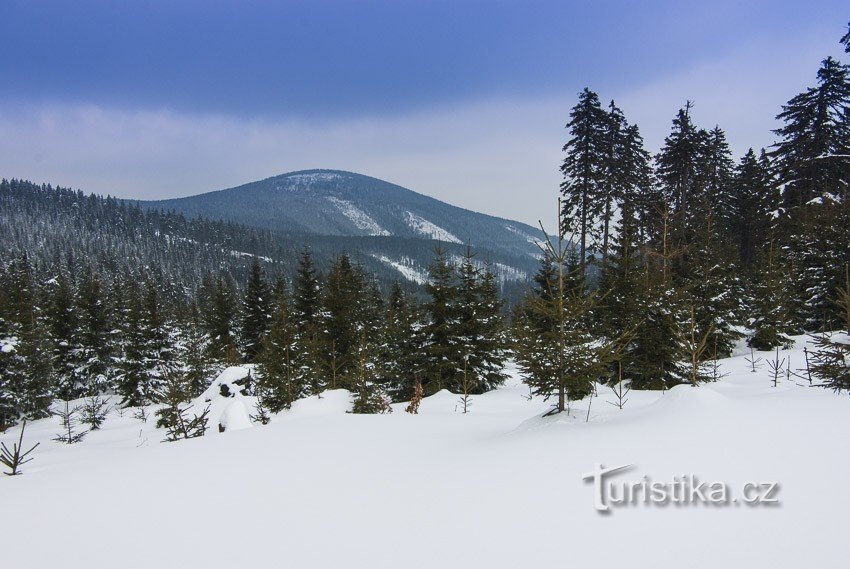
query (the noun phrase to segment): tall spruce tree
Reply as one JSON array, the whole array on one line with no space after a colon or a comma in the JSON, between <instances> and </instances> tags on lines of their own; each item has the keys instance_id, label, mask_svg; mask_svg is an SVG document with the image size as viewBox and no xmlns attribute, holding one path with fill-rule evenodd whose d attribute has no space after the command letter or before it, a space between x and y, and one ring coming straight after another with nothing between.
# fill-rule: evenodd
<instances>
[{"instance_id":1,"label":"tall spruce tree","mask_svg":"<svg viewBox=\"0 0 850 569\"><path fill-rule=\"evenodd\" d=\"M220 362L235 363L239 361L235 330L235 322L237 309L236 294L228 276L219 275L214 282L214 287L205 307L205 325L210 338L208 348L210 356Z\"/></svg>"},{"instance_id":2,"label":"tall spruce tree","mask_svg":"<svg viewBox=\"0 0 850 569\"><path fill-rule=\"evenodd\" d=\"M385 314L385 332L379 353L379 373L387 391L393 401L397 402L410 400L414 396L417 383L421 381L424 373L424 365L422 354L424 340L420 313L415 297L406 293L399 282L395 281L390 289Z\"/></svg>"},{"instance_id":3,"label":"tall spruce tree","mask_svg":"<svg viewBox=\"0 0 850 569\"><path fill-rule=\"evenodd\" d=\"M462 361L456 332L458 325L458 290L456 273L449 261L447 251L437 246L434 259L429 266L429 282L424 286L429 298L424 307L428 315L428 321L425 326L424 331L426 341L425 348L426 367L422 382L427 394L431 394L455 384Z\"/></svg>"},{"instance_id":4,"label":"tall spruce tree","mask_svg":"<svg viewBox=\"0 0 850 569\"><path fill-rule=\"evenodd\" d=\"M258 359L258 371L257 392L261 405L273 413L290 408L293 402L305 394L307 387L301 383L302 378L298 373L296 360L297 340L297 328L288 288L285 282L281 280L276 284L272 314L269 331L263 341L263 349Z\"/></svg>"},{"instance_id":5,"label":"tall spruce tree","mask_svg":"<svg viewBox=\"0 0 850 569\"><path fill-rule=\"evenodd\" d=\"M271 300L271 292L259 260L255 257L252 264L242 303L242 330L241 339L246 362L253 362L261 352L263 347L263 340L269 327Z\"/></svg>"},{"instance_id":6,"label":"tall spruce tree","mask_svg":"<svg viewBox=\"0 0 850 569\"><path fill-rule=\"evenodd\" d=\"M566 277L569 252L561 233L554 244L548 237L544 255L549 259L541 265L542 274L538 275L539 288L525 298L524 305L518 312L513 328L515 358L525 381L534 394L541 395L545 398L556 397L556 402L551 412L558 413L566 411L568 402L582 399L592 393L594 382L604 376L611 354L611 345L597 340L590 332L587 324L597 303L596 293L583 294L583 287L569 291Z\"/></svg>"},{"instance_id":7,"label":"tall spruce tree","mask_svg":"<svg viewBox=\"0 0 850 569\"><path fill-rule=\"evenodd\" d=\"M606 192L606 161L610 119L602 108L597 94L586 88L580 93L578 103L573 107L567 127L571 136L563 148L566 155L560 168L565 180L560 184L563 198L561 215L562 231L576 233L579 244L580 278L585 280L587 255L598 238L597 222L604 213L607 201Z\"/></svg>"},{"instance_id":8,"label":"tall spruce tree","mask_svg":"<svg viewBox=\"0 0 850 569\"><path fill-rule=\"evenodd\" d=\"M293 287L293 309L297 334L296 364L299 381L306 386L310 395L319 395L326 385L322 368L322 341L320 324L322 287L321 276L314 263L309 249L305 248L301 254Z\"/></svg>"},{"instance_id":9,"label":"tall spruce tree","mask_svg":"<svg viewBox=\"0 0 850 569\"><path fill-rule=\"evenodd\" d=\"M772 177L768 157L764 151L757 157L751 147L742 158L736 169L731 194L731 202L728 209L729 215L729 228L737 246L739 265L745 274L752 274L755 261L766 248L775 230L775 221L779 206L779 195Z\"/></svg>"},{"instance_id":10,"label":"tall spruce tree","mask_svg":"<svg viewBox=\"0 0 850 569\"><path fill-rule=\"evenodd\" d=\"M101 278L91 267L86 267L80 281L76 309L80 317L76 336L75 347L74 398L83 394L92 395L107 392L115 388L113 381L115 373L114 360L116 348L112 336L113 324Z\"/></svg>"}]
</instances>

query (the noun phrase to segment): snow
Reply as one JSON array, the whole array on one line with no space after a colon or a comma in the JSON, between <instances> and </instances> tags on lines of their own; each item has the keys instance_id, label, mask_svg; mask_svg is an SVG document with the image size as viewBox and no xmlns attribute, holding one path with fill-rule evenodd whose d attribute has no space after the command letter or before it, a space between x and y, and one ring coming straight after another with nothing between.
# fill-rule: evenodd
<instances>
[{"instance_id":1,"label":"snow","mask_svg":"<svg viewBox=\"0 0 850 569\"><path fill-rule=\"evenodd\" d=\"M798 377L772 388L766 364L753 373L743 355L721 361L725 379L698 387L680 386L666 392L631 391L623 411L610 404L614 393L602 387L598 397L573 403L571 413L542 418L551 403L529 395L511 367L506 387L473 398L470 414L459 414L458 396L444 391L425 399L415 417L396 404L392 415L350 415L350 395L341 389L301 400L263 426L217 433L216 420L244 414L231 404L237 401L250 411L250 396L220 397L221 385L233 386L248 375L248 368L229 368L197 403L222 406L206 437L163 444L164 432L134 418L131 410L113 410L102 430L89 433L83 442L72 446L52 442L60 421L55 417L28 424L24 445L42 443L20 477L0 477L0 497L5 515L0 517L4 567L91 569L122 567L228 568L233 567L460 567L492 569L541 566L691 568L744 567L840 567L846 565L846 513L850 507L845 478L850 465L850 397L810 386ZM779 481L779 507L641 505L618 507L605 516L593 509L592 487L580 478L596 464L636 466L622 480L665 480L686 474L728 483L733 491L747 481ZM803 365L803 337L793 349L780 353L791 358L793 370ZM17 427L0 436L7 445L17 440Z\"/></svg>"},{"instance_id":2,"label":"snow","mask_svg":"<svg viewBox=\"0 0 850 569\"><path fill-rule=\"evenodd\" d=\"M11 353L16 352L18 343L18 338L14 336L12 337L6 337L0 338L0 353Z\"/></svg>"},{"instance_id":3,"label":"snow","mask_svg":"<svg viewBox=\"0 0 850 569\"><path fill-rule=\"evenodd\" d=\"M238 399L233 399L224 409L219 418L218 423L222 432L238 430L249 429L253 427L248 408L244 402Z\"/></svg>"},{"instance_id":4,"label":"snow","mask_svg":"<svg viewBox=\"0 0 850 569\"><path fill-rule=\"evenodd\" d=\"M365 231L368 235L375 236L391 236L390 232L384 229L364 211L360 209L351 202L332 196L326 199L336 206L343 215L347 218L359 229Z\"/></svg>"},{"instance_id":5,"label":"snow","mask_svg":"<svg viewBox=\"0 0 850 569\"><path fill-rule=\"evenodd\" d=\"M456 243L462 243L462 241L448 231L429 221L411 212L405 211L405 219L409 227L417 233L431 239L447 242Z\"/></svg>"},{"instance_id":6,"label":"snow","mask_svg":"<svg viewBox=\"0 0 850 569\"><path fill-rule=\"evenodd\" d=\"M421 284L428 282L428 275L420 269L416 268L414 263L411 259L403 258L399 261L395 261L383 255L374 255L372 256L385 264L397 270L403 277L409 281Z\"/></svg>"}]
</instances>

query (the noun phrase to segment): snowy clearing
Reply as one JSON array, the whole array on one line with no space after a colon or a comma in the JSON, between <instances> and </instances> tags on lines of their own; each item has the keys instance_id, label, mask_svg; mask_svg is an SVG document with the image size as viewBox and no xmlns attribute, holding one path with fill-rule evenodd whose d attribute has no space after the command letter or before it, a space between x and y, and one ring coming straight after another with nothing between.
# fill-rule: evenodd
<instances>
[{"instance_id":1,"label":"snowy clearing","mask_svg":"<svg viewBox=\"0 0 850 569\"><path fill-rule=\"evenodd\" d=\"M407 211L405 214L405 218L408 225L412 230L420 235L436 240L441 241L461 244L461 240L448 231L437 225L411 212Z\"/></svg>"},{"instance_id":2,"label":"snowy clearing","mask_svg":"<svg viewBox=\"0 0 850 569\"><path fill-rule=\"evenodd\" d=\"M349 201L334 197L328 197L327 200L337 207L339 211L359 229L365 231L368 235L375 236L388 236L392 234L383 228L365 212Z\"/></svg>"},{"instance_id":3,"label":"snowy clearing","mask_svg":"<svg viewBox=\"0 0 850 569\"><path fill-rule=\"evenodd\" d=\"M538 566L727 567L835 567L845 555L847 531L843 518L850 504L845 488L845 474L850 467L850 398L791 379L772 388L766 365L752 373L744 355L721 361L725 379L696 388L681 386L666 392L631 392L625 410L606 403L615 399L608 388L592 400L589 422L585 422L589 400L574 404L571 416L540 417L550 406L539 398L530 399L513 371L506 387L474 398L469 415L460 414L457 396L444 391L424 400L417 416L406 414L399 403L391 415L351 415L348 392L338 390L301 400L266 426L244 424L244 409L250 410L251 397L221 398L222 384L231 389L248 371L230 367L196 404L212 403L210 429L204 438L160 444L165 432L134 418L132 410L113 411L104 427L73 447L53 442L59 418L36 421L27 427L26 443L42 442L22 476L0 479L4 567L63 568L166 567L454 567L509 568ZM775 481L781 485L778 507L631 505L603 515L592 509L592 488L580 478L596 464L635 464L634 472L622 478L664 480L688 474L738 487L747 481ZM803 364L801 337L796 349L782 352L794 370ZM234 427L219 435L217 424L223 416ZM17 438L18 426L0 437L7 445Z\"/></svg>"}]
</instances>

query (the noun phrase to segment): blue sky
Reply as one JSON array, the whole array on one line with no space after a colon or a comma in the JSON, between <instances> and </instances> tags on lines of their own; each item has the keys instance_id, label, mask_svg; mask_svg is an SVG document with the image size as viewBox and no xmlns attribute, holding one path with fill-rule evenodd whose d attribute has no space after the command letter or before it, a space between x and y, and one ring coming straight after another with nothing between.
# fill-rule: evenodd
<instances>
[{"instance_id":1,"label":"blue sky","mask_svg":"<svg viewBox=\"0 0 850 569\"><path fill-rule=\"evenodd\" d=\"M124 196L159 197L197 193L301 168L340 167L381 177L460 205L531 222L545 214L558 182L557 170L564 123L577 91L586 85L619 102L630 119L641 126L651 147L659 145L673 115L687 97L696 101L696 119L708 127L718 123L728 131L736 151L771 143L772 120L781 103L812 81L820 58L842 54L836 40L844 33L850 12L844 2L625 2L475 2L471 1L317 2L86 1L54 2L0 0L0 133L0 176L29 178Z\"/></svg>"}]
</instances>

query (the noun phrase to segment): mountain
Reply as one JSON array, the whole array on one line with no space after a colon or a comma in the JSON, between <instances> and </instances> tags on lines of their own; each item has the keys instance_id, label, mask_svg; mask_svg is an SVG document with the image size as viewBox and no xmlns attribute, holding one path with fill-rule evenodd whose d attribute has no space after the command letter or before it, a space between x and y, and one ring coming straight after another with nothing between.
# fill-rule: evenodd
<instances>
[{"instance_id":1,"label":"mountain","mask_svg":"<svg viewBox=\"0 0 850 569\"><path fill-rule=\"evenodd\" d=\"M489 261L504 282L524 282L536 268L539 250L534 243L543 238L540 230L525 224L463 209L382 180L350 172L335 170L307 170L280 175L233 188L183 198L139 202L142 206L184 213L188 218L197 216L236 222L246 226L274 231L284 240L296 244L302 242L326 251L347 251L368 260L365 264L380 263L407 280L423 281L425 269L436 245L441 244L453 255L461 255L467 244L475 250L480 261Z\"/></svg>"}]
</instances>

